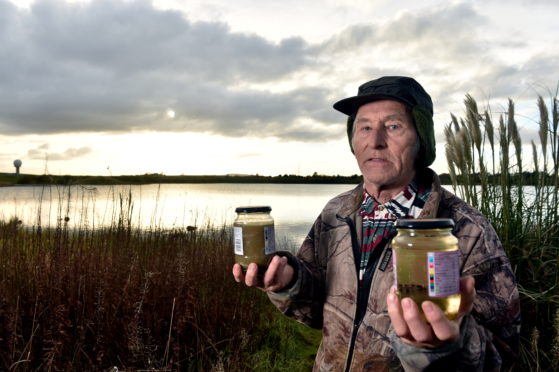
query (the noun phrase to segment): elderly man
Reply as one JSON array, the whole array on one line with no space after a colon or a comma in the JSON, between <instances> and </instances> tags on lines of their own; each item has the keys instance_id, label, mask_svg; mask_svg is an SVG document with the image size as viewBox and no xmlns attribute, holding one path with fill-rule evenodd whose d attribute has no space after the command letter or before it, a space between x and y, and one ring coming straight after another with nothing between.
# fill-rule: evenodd
<instances>
[{"instance_id":1,"label":"elderly man","mask_svg":"<svg viewBox=\"0 0 559 372\"><path fill-rule=\"evenodd\" d=\"M348 115L347 127L350 145L363 176L363 183L352 190L336 197L327 204L313 226L296 256L280 252L271 262L263 278L258 276L256 264L250 264L245 274L239 265L234 265L233 274L237 281L266 290L272 302L285 314L313 327L322 329L323 338L315 360L314 371L377 371L400 370L495 371L508 368L517 349L520 321L518 292L511 266L491 225L482 214L443 188L436 174L427 167L435 160L435 146L432 101L420 84L408 77L387 76L366 83L359 87L357 96L344 99L334 104L334 108ZM391 240L395 233L394 220L404 218L430 218L451 218L455 224L453 232L459 242L461 276L460 287L462 297L458 319L448 320L438 306L428 300L418 306L409 298L400 299L393 293L394 279Z\"/></svg>"}]
</instances>

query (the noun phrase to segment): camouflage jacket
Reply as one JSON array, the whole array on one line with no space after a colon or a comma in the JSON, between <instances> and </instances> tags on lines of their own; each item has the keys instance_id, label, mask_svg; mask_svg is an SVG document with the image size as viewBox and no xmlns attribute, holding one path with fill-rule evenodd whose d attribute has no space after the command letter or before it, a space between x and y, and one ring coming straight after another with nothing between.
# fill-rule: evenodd
<instances>
[{"instance_id":1,"label":"camouflage jacket","mask_svg":"<svg viewBox=\"0 0 559 372\"><path fill-rule=\"evenodd\" d=\"M285 253L296 271L296 279L289 289L269 294L270 299L284 314L315 328L322 329L322 340L316 357L313 371L434 371L444 369L448 371L495 371L507 369L516 353L520 327L520 307L517 287L511 267L494 229L482 214L442 187L436 174L429 170L425 173L432 179L432 189L420 217L452 218L455 223L453 233L458 238L461 255L461 276L474 276L476 284L476 297L473 312L462 320L460 340L439 348L415 348L403 343L392 331L386 303L387 294L394 281L391 244L388 239L383 247L375 250L367 268L363 284L358 290L357 267L354 252L361 247L362 220L357 211L363 199L363 185L338 196L329 202L318 217L296 256Z\"/></svg>"}]
</instances>

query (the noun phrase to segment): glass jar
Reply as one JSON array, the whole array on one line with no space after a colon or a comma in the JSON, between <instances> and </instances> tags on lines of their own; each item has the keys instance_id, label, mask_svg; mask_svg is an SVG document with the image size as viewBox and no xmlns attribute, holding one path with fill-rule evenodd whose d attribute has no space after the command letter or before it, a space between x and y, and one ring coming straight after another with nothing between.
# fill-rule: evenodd
<instances>
[{"instance_id":1,"label":"glass jar","mask_svg":"<svg viewBox=\"0 0 559 372\"><path fill-rule=\"evenodd\" d=\"M460 292L459 288L460 272L460 253L458 249L458 240L452 233L454 222L450 219L438 219L402 219L395 222L397 234L392 241L394 256L393 262L395 279L396 293L400 299L410 297L420 306L422 302L428 300L438 305L449 319L455 319L460 305Z\"/></svg>"},{"instance_id":2,"label":"glass jar","mask_svg":"<svg viewBox=\"0 0 559 372\"><path fill-rule=\"evenodd\" d=\"M235 262L238 263L246 270L249 264L253 262L258 265L260 274L264 273L269 262L276 250L275 245L274 221L270 213L272 208L268 206L253 206L249 207L239 207L235 210L237 216L233 224L234 232L234 246Z\"/></svg>"}]
</instances>

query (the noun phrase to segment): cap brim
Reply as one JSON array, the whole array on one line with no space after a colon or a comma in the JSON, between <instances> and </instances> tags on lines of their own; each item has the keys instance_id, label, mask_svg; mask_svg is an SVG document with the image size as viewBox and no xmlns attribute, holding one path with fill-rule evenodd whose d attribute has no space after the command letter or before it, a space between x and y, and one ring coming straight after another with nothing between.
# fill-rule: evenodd
<instances>
[{"instance_id":1,"label":"cap brim","mask_svg":"<svg viewBox=\"0 0 559 372\"><path fill-rule=\"evenodd\" d=\"M400 102L409 107L413 109L413 104L405 100L400 97L384 94L373 94L369 95L363 95L346 98L339 101L334 104L333 108L349 116L353 115L358 111L359 107L367 103L382 100L394 100Z\"/></svg>"}]
</instances>

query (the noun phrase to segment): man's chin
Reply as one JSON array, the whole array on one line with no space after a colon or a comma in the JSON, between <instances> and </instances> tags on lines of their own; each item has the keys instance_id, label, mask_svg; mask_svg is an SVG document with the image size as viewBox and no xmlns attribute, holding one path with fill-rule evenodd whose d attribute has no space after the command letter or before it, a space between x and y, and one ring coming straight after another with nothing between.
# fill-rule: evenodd
<instances>
[{"instance_id":1,"label":"man's chin","mask_svg":"<svg viewBox=\"0 0 559 372\"><path fill-rule=\"evenodd\" d=\"M376 177L364 177L365 181L365 183L375 188L376 189L383 189L388 188L393 184L395 180L394 180L389 177L378 176Z\"/></svg>"},{"instance_id":2,"label":"man's chin","mask_svg":"<svg viewBox=\"0 0 559 372\"><path fill-rule=\"evenodd\" d=\"M365 187L369 193L374 194L381 192L387 192L393 196L394 196L404 189L411 180L407 181L407 180L401 178L391 177L386 172L383 174L379 172L376 176L368 177L364 177Z\"/></svg>"},{"instance_id":3,"label":"man's chin","mask_svg":"<svg viewBox=\"0 0 559 372\"><path fill-rule=\"evenodd\" d=\"M373 179L380 179L378 180L393 178L387 174L394 172L394 167L392 163L386 162L370 161L366 161L368 162L364 162L360 168L363 175L368 178ZM367 177L368 174L371 177Z\"/></svg>"}]
</instances>

